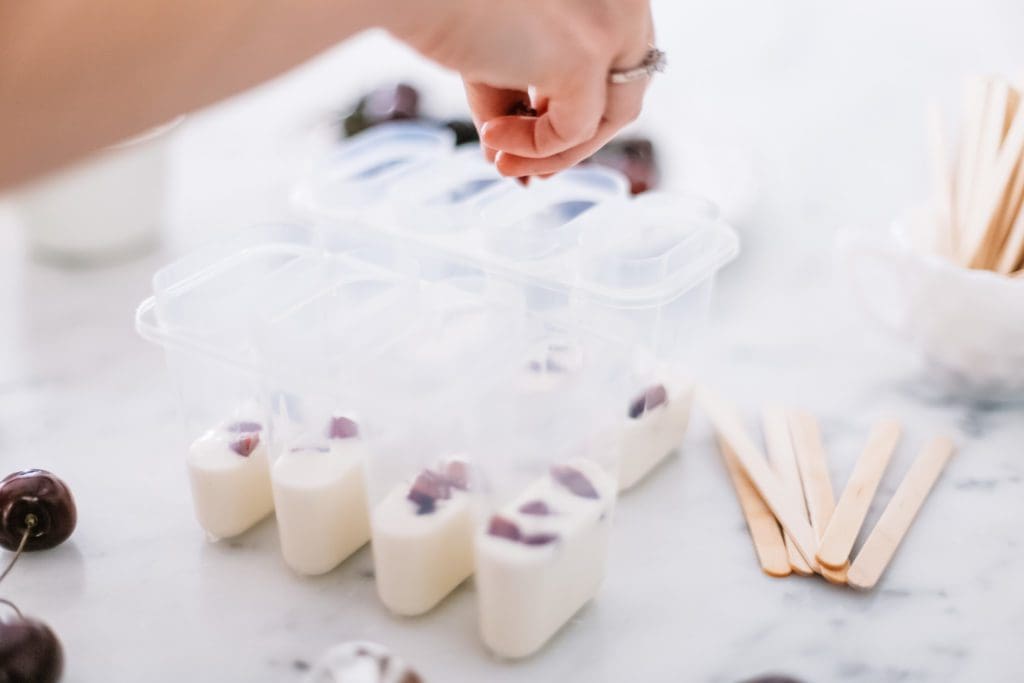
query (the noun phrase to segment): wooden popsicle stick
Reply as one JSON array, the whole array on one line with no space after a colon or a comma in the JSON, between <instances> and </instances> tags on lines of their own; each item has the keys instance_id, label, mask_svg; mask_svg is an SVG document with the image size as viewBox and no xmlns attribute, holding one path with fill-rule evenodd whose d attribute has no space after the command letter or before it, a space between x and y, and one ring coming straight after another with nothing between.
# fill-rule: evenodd
<instances>
[{"instance_id":1,"label":"wooden popsicle stick","mask_svg":"<svg viewBox=\"0 0 1024 683\"><path fill-rule=\"evenodd\" d=\"M1010 91L1009 84L1001 78L991 78L988 83L982 123L979 135L978 169L984 170L993 164L1008 130L1006 115Z\"/></svg>"},{"instance_id":2,"label":"wooden popsicle stick","mask_svg":"<svg viewBox=\"0 0 1024 683\"><path fill-rule=\"evenodd\" d=\"M996 266L997 271L1004 274L1012 272L1024 258L1024 207L1020 207L1011 227L998 262Z\"/></svg>"},{"instance_id":3,"label":"wooden popsicle stick","mask_svg":"<svg viewBox=\"0 0 1024 683\"><path fill-rule=\"evenodd\" d=\"M929 442L918 456L900 484L849 570L848 584L860 590L873 588L885 570L932 488L954 452L954 444L949 438L940 437Z\"/></svg>"},{"instance_id":4,"label":"wooden popsicle stick","mask_svg":"<svg viewBox=\"0 0 1024 683\"><path fill-rule=\"evenodd\" d=\"M791 411L787 416L811 524L819 544L834 510L834 495L823 444L817 420L813 415L802 411ZM835 584L845 584L848 561L841 569L833 569L820 565L818 570L826 580Z\"/></svg>"},{"instance_id":5,"label":"wooden popsicle stick","mask_svg":"<svg viewBox=\"0 0 1024 683\"><path fill-rule=\"evenodd\" d=\"M848 580L848 573L850 566L849 560L843 566L837 569L832 569L820 564L820 575L830 583L838 585L846 585Z\"/></svg>"},{"instance_id":6,"label":"wooden popsicle stick","mask_svg":"<svg viewBox=\"0 0 1024 683\"><path fill-rule=\"evenodd\" d=\"M971 256L966 252L969 235L967 226L972 203L979 148L980 130L984 115L984 107L987 89L986 81L981 78L971 78L967 84L963 130L956 174L955 197L956 214L954 229L960 233L961 252L958 257L963 261Z\"/></svg>"},{"instance_id":7,"label":"wooden popsicle stick","mask_svg":"<svg viewBox=\"0 0 1024 683\"><path fill-rule=\"evenodd\" d=\"M994 192L995 188L989 186L989 176L994 166L1006 132L1005 117L1009 88L1006 82L997 78L993 78L988 81L982 122L979 134L979 148L974 183L974 194L972 198L972 208L974 215L970 214L967 228L970 234L974 236L976 246L970 256L970 266L975 268L984 267L984 261L987 255L992 249L999 230L998 217L1001 213L998 208L987 213L978 210L988 192ZM1001 197L1005 195L1005 186L998 189Z\"/></svg>"},{"instance_id":8,"label":"wooden popsicle stick","mask_svg":"<svg viewBox=\"0 0 1024 683\"><path fill-rule=\"evenodd\" d=\"M955 213L953 198L953 183L952 172L941 113L936 102L931 102L928 107L926 124L931 161L932 178L937 224L934 247L939 254L954 259L957 251L956 233L954 229Z\"/></svg>"},{"instance_id":9,"label":"wooden popsicle stick","mask_svg":"<svg viewBox=\"0 0 1024 683\"><path fill-rule=\"evenodd\" d=\"M1024 198L1024 155L1019 160L1000 207L994 215L989 229L990 233L984 252L979 260L979 266L997 271L1003 253L1013 248L1009 243L1009 239L1013 231L1014 223L1021 207L1021 203Z\"/></svg>"},{"instance_id":10,"label":"wooden popsicle stick","mask_svg":"<svg viewBox=\"0 0 1024 683\"><path fill-rule=\"evenodd\" d=\"M759 563L765 574L775 577L784 577L792 572L781 530L775 518L756 490L743 470L733 450L724 438L718 437L719 448L725 462L751 536Z\"/></svg>"},{"instance_id":11,"label":"wooden popsicle stick","mask_svg":"<svg viewBox=\"0 0 1024 683\"><path fill-rule=\"evenodd\" d=\"M839 569L846 563L883 474L890 460L900 436L900 424L892 420L883 420L873 428L866 447L859 458L826 528L817 553L817 560L822 564L833 569Z\"/></svg>"},{"instance_id":12,"label":"wooden popsicle stick","mask_svg":"<svg viewBox=\"0 0 1024 683\"><path fill-rule=\"evenodd\" d=\"M967 264L973 263L985 246L986 229L1001 206L1008 185L1024 151L1024 109L1018 109L1004 142L993 164L980 180L976 189L967 221Z\"/></svg>"},{"instance_id":13,"label":"wooden popsicle stick","mask_svg":"<svg viewBox=\"0 0 1024 683\"><path fill-rule=\"evenodd\" d=\"M791 411L789 417L794 449L802 482L811 524L819 540L823 535L834 509L834 496L823 445L817 421L813 415L800 411Z\"/></svg>"},{"instance_id":14,"label":"wooden popsicle stick","mask_svg":"<svg viewBox=\"0 0 1024 683\"><path fill-rule=\"evenodd\" d=\"M774 470L786 488L789 498L795 502L795 507L806 515L803 491L798 468L784 409L776 405L770 405L764 409L762 417L764 437L769 460ZM788 533L784 533L784 538L790 564L794 572L803 576L808 576L814 573L810 567L800 554Z\"/></svg>"},{"instance_id":15,"label":"wooden popsicle stick","mask_svg":"<svg viewBox=\"0 0 1024 683\"><path fill-rule=\"evenodd\" d=\"M699 386L695 392L695 398L717 431L731 446L749 479L785 531L789 534L801 555L812 569L817 570L816 552L817 542L806 516L801 514L793 501L788 498L782 482L770 468L763 454L748 434L738 414L733 406L705 386Z\"/></svg>"}]
</instances>

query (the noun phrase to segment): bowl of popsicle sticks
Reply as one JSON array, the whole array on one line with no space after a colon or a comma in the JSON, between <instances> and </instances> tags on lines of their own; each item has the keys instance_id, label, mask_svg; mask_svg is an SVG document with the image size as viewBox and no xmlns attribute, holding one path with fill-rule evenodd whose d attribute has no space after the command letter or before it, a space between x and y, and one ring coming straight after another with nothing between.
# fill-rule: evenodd
<instances>
[{"instance_id":1,"label":"bowl of popsicle sticks","mask_svg":"<svg viewBox=\"0 0 1024 683\"><path fill-rule=\"evenodd\" d=\"M882 328L911 347L923 358L930 381L954 394L987 401L1024 398L1024 103L1021 91L1002 78L988 77L969 80L960 136L948 136L938 106L930 107L927 126L932 168L932 198L924 205L915 207L894 223L886 239L878 241L847 235L840 241L840 258L852 290L861 308Z\"/></svg>"}]
</instances>

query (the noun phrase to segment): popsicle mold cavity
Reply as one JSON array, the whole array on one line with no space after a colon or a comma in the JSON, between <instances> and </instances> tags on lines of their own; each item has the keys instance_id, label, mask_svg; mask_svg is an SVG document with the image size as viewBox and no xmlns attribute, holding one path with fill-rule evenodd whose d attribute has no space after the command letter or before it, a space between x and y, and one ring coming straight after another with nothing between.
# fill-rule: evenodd
<instances>
[{"instance_id":1,"label":"popsicle mold cavity","mask_svg":"<svg viewBox=\"0 0 1024 683\"><path fill-rule=\"evenodd\" d=\"M605 572L609 531L617 486L613 478L598 464L587 460L577 460L566 465L557 466L530 486L518 497L490 516L478 536L476 579L481 637L487 647L500 656L512 658L525 657L537 651L585 604L597 593Z\"/></svg>"},{"instance_id":2,"label":"popsicle mold cavity","mask_svg":"<svg viewBox=\"0 0 1024 683\"><path fill-rule=\"evenodd\" d=\"M473 572L473 525L467 464L461 459L450 459L435 467L422 470L412 481L398 484L385 498L375 505L372 514L372 530L376 580L379 597L388 609L399 615L418 615L430 610Z\"/></svg>"},{"instance_id":3,"label":"popsicle mold cavity","mask_svg":"<svg viewBox=\"0 0 1024 683\"><path fill-rule=\"evenodd\" d=\"M333 418L330 423L331 439L308 441L301 438L286 448L273 464L271 474L278 529L282 554L287 565L299 574L314 575L330 571L367 542L370 535L363 467L366 456L364 442L356 437L358 430L354 422L345 418ZM335 437L335 426L344 424L343 436Z\"/></svg>"},{"instance_id":4,"label":"popsicle mold cavity","mask_svg":"<svg viewBox=\"0 0 1024 683\"><path fill-rule=\"evenodd\" d=\"M334 212L340 216L385 196L388 185L430 160L450 154L455 136L448 128L413 122L391 122L376 126L353 138L352 142L339 146L315 164L310 175L293 196L297 204Z\"/></svg>"},{"instance_id":5,"label":"popsicle mold cavity","mask_svg":"<svg viewBox=\"0 0 1024 683\"><path fill-rule=\"evenodd\" d=\"M231 422L210 430L194 441L188 452L187 463L196 517L203 529L214 539L233 537L246 531L273 511L267 452L261 423L250 420Z\"/></svg>"},{"instance_id":6,"label":"popsicle mold cavity","mask_svg":"<svg viewBox=\"0 0 1024 683\"><path fill-rule=\"evenodd\" d=\"M638 483L672 452L679 448L687 431L693 392L692 384L682 379L676 379L668 384L659 383L651 386L631 401L623 417L619 469L619 490L624 491Z\"/></svg>"}]
</instances>

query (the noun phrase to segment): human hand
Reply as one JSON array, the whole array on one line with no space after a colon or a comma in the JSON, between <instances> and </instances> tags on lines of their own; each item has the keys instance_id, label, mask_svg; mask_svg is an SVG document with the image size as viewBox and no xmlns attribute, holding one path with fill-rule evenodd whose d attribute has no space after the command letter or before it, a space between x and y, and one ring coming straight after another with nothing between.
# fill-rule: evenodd
<instances>
[{"instance_id":1,"label":"human hand","mask_svg":"<svg viewBox=\"0 0 1024 683\"><path fill-rule=\"evenodd\" d=\"M487 156L507 176L550 175L588 158L639 114L648 79L621 84L608 84L609 71L634 67L643 60L653 42L653 28L648 0L439 0L427 3L420 0L396 0L383 24L430 59L460 72L464 80L469 104ZM537 110L538 116L519 115L527 105Z\"/></svg>"}]
</instances>

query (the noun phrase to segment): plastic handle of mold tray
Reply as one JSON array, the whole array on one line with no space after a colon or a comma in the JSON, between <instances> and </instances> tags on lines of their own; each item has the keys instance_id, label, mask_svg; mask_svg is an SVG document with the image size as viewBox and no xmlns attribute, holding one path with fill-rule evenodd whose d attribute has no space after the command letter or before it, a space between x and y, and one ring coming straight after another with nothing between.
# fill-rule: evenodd
<instances>
[{"instance_id":1,"label":"plastic handle of mold tray","mask_svg":"<svg viewBox=\"0 0 1024 683\"><path fill-rule=\"evenodd\" d=\"M258 369L254 365L238 358L221 352L216 346L204 343L197 339L171 335L161 325L157 319L156 312L156 296L149 296L138 306L135 316L135 326L138 333L143 339L158 344L166 350L172 349L196 353L241 370L255 373Z\"/></svg>"}]
</instances>

